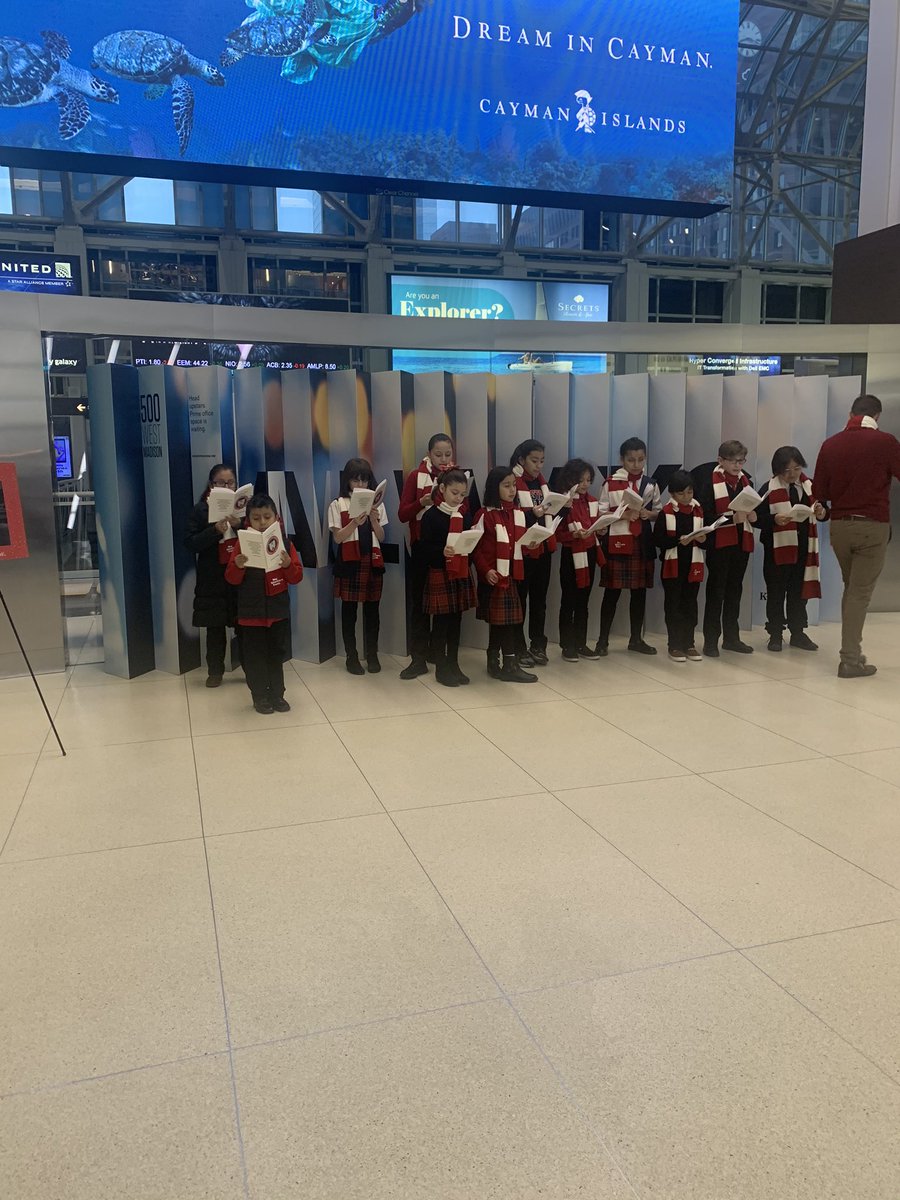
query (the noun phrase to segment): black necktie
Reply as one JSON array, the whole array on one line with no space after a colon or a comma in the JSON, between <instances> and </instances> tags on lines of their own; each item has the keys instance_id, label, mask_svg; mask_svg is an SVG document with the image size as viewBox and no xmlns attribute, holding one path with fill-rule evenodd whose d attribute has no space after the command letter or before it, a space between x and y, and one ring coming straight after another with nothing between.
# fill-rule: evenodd
<instances>
[{"instance_id":1,"label":"black necktie","mask_svg":"<svg viewBox=\"0 0 900 1200\"><path fill-rule=\"evenodd\" d=\"M791 484L789 487L789 499L791 504L795 505L799 503L799 494L795 485Z\"/></svg>"}]
</instances>

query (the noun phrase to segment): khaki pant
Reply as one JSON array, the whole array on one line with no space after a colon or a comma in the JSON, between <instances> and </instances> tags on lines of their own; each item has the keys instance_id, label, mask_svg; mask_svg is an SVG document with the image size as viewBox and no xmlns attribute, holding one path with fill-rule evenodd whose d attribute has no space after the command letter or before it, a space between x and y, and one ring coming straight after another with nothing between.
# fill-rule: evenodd
<instances>
[{"instance_id":1,"label":"khaki pant","mask_svg":"<svg viewBox=\"0 0 900 1200\"><path fill-rule=\"evenodd\" d=\"M876 584L883 567L890 534L890 524L871 520L839 520L831 521L831 545L841 569L844 585L842 600L842 644L840 654L841 662L856 666L861 661L862 633L869 604Z\"/></svg>"}]
</instances>

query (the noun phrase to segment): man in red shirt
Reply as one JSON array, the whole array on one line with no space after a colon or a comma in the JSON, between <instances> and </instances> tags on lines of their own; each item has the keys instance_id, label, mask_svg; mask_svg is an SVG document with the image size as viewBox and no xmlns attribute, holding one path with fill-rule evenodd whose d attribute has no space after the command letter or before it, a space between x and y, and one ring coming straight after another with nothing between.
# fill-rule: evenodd
<instances>
[{"instance_id":1,"label":"man in red shirt","mask_svg":"<svg viewBox=\"0 0 900 1200\"><path fill-rule=\"evenodd\" d=\"M890 491L892 478L900 478L900 444L895 437L877 428L883 405L874 395L863 395L854 400L846 429L823 442L817 461L813 486L815 498L831 508L831 545L840 565L844 584L842 603L842 640L838 677L845 678L872 676L877 669L862 656L862 632L869 603L883 566L890 535Z\"/></svg>"}]
</instances>

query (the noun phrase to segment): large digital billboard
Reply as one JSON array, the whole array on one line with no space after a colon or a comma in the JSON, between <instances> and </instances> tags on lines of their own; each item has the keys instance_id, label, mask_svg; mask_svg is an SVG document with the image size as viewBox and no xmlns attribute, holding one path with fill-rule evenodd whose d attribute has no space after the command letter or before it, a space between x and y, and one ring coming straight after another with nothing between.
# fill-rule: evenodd
<instances>
[{"instance_id":1,"label":"large digital billboard","mask_svg":"<svg viewBox=\"0 0 900 1200\"><path fill-rule=\"evenodd\" d=\"M730 201L733 156L738 0L591 0L490 0L193 0L95 0L77 6L69 0L9 0L0 37L0 148L7 163L64 165L76 170L240 179L253 167L260 182L292 181L357 191L382 188L451 196L489 187L498 198L582 205L586 197L609 206L695 212ZM71 156L87 154L99 157L89 166Z\"/></svg>"},{"instance_id":2,"label":"large digital billboard","mask_svg":"<svg viewBox=\"0 0 900 1200\"><path fill-rule=\"evenodd\" d=\"M58 295L77 295L81 293L81 275L80 260L76 257L51 253L7 250L0 251L0 290L34 292ZM0 73L2 73L2 57L0 57Z\"/></svg>"},{"instance_id":3,"label":"large digital billboard","mask_svg":"<svg viewBox=\"0 0 900 1200\"><path fill-rule=\"evenodd\" d=\"M543 320L573 322L605 322L608 318L608 284L578 281L524 280L463 276L392 275L391 280L391 315L478 320Z\"/></svg>"}]
</instances>

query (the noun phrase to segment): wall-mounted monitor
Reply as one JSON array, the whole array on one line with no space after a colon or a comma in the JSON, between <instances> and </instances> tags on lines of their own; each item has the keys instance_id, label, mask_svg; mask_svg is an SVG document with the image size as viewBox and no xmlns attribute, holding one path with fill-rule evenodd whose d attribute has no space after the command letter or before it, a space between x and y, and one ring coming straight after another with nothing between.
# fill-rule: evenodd
<instances>
[{"instance_id":1,"label":"wall-mounted monitor","mask_svg":"<svg viewBox=\"0 0 900 1200\"><path fill-rule=\"evenodd\" d=\"M55 468L55 475L58 480L68 480L73 478L71 440L69 436L53 436Z\"/></svg>"},{"instance_id":2,"label":"wall-mounted monitor","mask_svg":"<svg viewBox=\"0 0 900 1200\"><path fill-rule=\"evenodd\" d=\"M391 311L392 315L475 320L544 320L581 323L608 321L609 284L577 281L505 279L489 277L393 275L391 279Z\"/></svg>"},{"instance_id":3,"label":"wall-mounted monitor","mask_svg":"<svg viewBox=\"0 0 900 1200\"><path fill-rule=\"evenodd\" d=\"M260 183L485 197L551 204L697 213L729 203L732 183L739 0L562 0L550 6L540 0L213 0L99 0L76 6L69 0L12 0L5 5L0 58L0 151L8 164L57 166L85 172L247 180L251 168Z\"/></svg>"}]
</instances>

